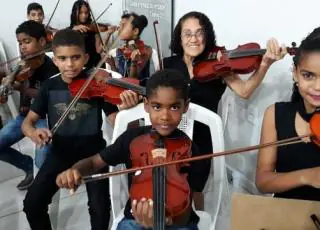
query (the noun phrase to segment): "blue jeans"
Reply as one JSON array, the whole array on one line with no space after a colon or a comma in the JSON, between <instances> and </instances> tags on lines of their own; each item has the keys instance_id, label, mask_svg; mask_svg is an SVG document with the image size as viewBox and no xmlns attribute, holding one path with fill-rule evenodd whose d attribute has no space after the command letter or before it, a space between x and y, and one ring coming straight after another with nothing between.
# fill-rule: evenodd
<instances>
[{"instance_id":1,"label":"blue jeans","mask_svg":"<svg viewBox=\"0 0 320 230\"><path fill-rule=\"evenodd\" d=\"M26 172L27 173L33 171L33 160L29 155L25 155L11 147L11 146L19 141L24 138L24 134L23 134L21 129L22 123L25 117L20 115L15 119L9 120L7 124L0 130L0 160L10 164ZM40 149L36 149L35 156L35 163L38 168L40 168L50 150L50 144ZM44 120L39 120L36 124L36 128L46 128L47 124L46 120L42 119Z\"/></svg>"},{"instance_id":2,"label":"blue jeans","mask_svg":"<svg viewBox=\"0 0 320 230\"><path fill-rule=\"evenodd\" d=\"M142 227L133 219L131 219L123 218L119 223L117 227L117 230L150 230L153 228L149 228L147 229ZM197 224L190 224L187 226L180 227L178 226L166 226L166 230L198 230Z\"/></svg>"}]
</instances>

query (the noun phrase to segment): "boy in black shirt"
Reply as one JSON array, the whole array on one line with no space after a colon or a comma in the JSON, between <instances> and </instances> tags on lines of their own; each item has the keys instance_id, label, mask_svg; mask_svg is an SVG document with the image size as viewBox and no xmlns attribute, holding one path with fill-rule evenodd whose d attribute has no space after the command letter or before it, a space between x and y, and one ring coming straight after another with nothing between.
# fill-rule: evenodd
<instances>
[{"instance_id":1,"label":"boy in black shirt","mask_svg":"<svg viewBox=\"0 0 320 230\"><path fill-rule=\"evenodd\" d=\"M29 156L25 155L9 146L13 145L25 137L21 130L22 123L29 109L32 99L36 96L42 82L52 76L59 72L58 70L50 58L44 54L41 54L34 58L38 60L40 66L31 71L31 75L26 82L20 84L15 82L13 85L14 89L20 91L20 115L14 119L9 121L0 131L0 159L17 167L18 168L23 170L26 174L25 179L19 183L17 187L21 190L26 189L30 186L33 180L33 159ZM23 22L16 30L16 34L22 56L35 54L43 50L46 45L46 33L43 25L31 20ZM35 162L39 169L50 149L48 145L46 147L36 150L35 157ZM47 125L46 119L42 119L37 122L37 127L46 127ZM8 98L4 95L0 95L0 103L6 103ZM9 79L5 78L1 81L4 83Z\"/></svg>"},{"instance_id":2,"label":"boy in black shirt","mask_svg":"<svg viewBox=\"0 0 320 230\"><path fill-rule=\"evenodd\" d=\"M56 180L57 184L60 188L76 189L81 182L81 176L90 174L107 165L116 165L121 163L125 163L128 169L132 166L130 149L132 141L138 136L149 133L152 129L165 138L173 138L186 137L186 134L177 129L183 113L187 111L189 102L188 95L188 83L184 76L179 72L175 70L165 69L165 70L157 72L151 77L147 83L147 99L145 99L145 109L149 114L152 126L142 127L134 129L129 129L120 136L113 145L108 146L97 154L89 158L82 160L75 164L69 169L59 175ZM139 201L134 200L127 203L124 213L125 217L118 225L117 230L138 230L152 227L152 218L153 212L152 205L152 201L144 199ZM201 192L204 188L207 176L209 163L208 165L205 160L191 163L187 170L188 174L188 181L191 191L196 191ZM176 230L180 229L189 230L195 230L199 219L190 205L184 213L173 220L167 220L167 224L172 225L168 229ZM199 154L195 147L196 146L192 146L192 157ZM131 181L133 174L129 175L129 181Z\"/></svg>"},{"instance_id":3,"label":"boy in black shirt","mask_svg":"<svg viewBox=\"0 0 320 230\"><path fill-rule=\"evenodd\" d=\"M42 87L25 120L22 128L25 135L31 138L37 144L42 145L49 141L52 137L52 153L45 161L28 192L24 201L24 210L32 230L46 230L51 229L51 224L47 211L52 197L59 188L55 182L57 175L68 168L81 159L89 157L100 151L105 147L106 143L103 138L101 129L102 121L102 108L107 115L117 111L117 107L105 102L103 98L79 99L66 118L53 136L48 129L35 129L34 124L41 116L48 115L49 128L53 127L72 99L68 86L73 80L80 78L86 78L88 74L83 68L88 60L88 56L85 52L85 47L84 40L78 32L68 29L57 31L52 44L54 55L53 61L58 67L61 74L53 78L47 80ZM91 225L93 230L108 230L110 211L110 205L108 179L102 183L91 183L86 186L89 200L89 211L91 218Z\"/></svg>"}]
</instances>

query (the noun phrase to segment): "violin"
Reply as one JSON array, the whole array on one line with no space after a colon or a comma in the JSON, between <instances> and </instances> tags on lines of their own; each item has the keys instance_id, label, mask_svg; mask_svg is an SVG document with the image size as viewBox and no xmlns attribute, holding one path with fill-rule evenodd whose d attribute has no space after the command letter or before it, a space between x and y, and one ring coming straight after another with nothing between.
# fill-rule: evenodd
<instances>
[{"instance_id":1,"label":"violin","mask_svg":"<svg viewBox=\"0 0 320 230\"><path fill-rule=\"evenodd\" d=\"M80 97L87 99L95 97L102 97L106 101L112 104L116 105L121 104L120 94L124 91L129 89L141 95L145 96L146 92L144 87L139 86L139 80L131 78L125 78L117 79L110 77L109 73L105 70L99 69L96 75L94 81L93 79L82 93ZM72 96L75 97L80 90L86 82L86 78L80 78L72 81L69 85L69 89ZM105 79L105 82L99 82L95 79ZM92 70L88 73L92 72Z\"/></svg>"},{"instance_id":2,"label":"violin","mask_svg":"<svg viewBox=\"0 0 320 230\"><path fill-rule=\"evenodd\" d=\"M109 27L111 27L111 25L107 23L90 23L92 24L87 24L86 26L89 30L90 31L95 33L104 32L108 31Z\"/></svg>"},{"instance_id":3,"label":"violin","mask_svg":"<svg viewBox=\"0 0 320 230\"><path fill-rule=\"evenodd\" d=\"M124 46L119 48L120 52L124 55L125 59L130 60L131 58L132 52L137 49L139 50L141 56L143 56L147 53L145 45L143 41L139 39L135 40L132 40L128 42L129 43ZM138 63L139 65L139 62Z\"/></svg>"},{"instance_id":4,"label":"violin","mask_svg":"<svg viewBox=\"0 0 320 230\"><path fill-rule=\"evenodd\" d=\"M162 218L167 217L175 218L185 212L189 207L191 202L190 197L191 191L187 179L187 173L183 173L181 169L189 165L187 163L183 163L164 167L158 167L146 170L145 170L139 174L137 173L132 176L132 182L130 190L130 196L131 200L152 199L154 203L154 217ZM130 147L132 167L135 168L148 165L149 166L176 160L189 159L191 156L191 148L192 142L187 136L174 138L161 137L154 129L151 132L137 137L131 142ZM163 228L155 227L160 223L166 223L162 220L154 220L154 224L153 229L159 230Z\"/></svg>"},{"instance_id":5,"label":"violin","mask_svg":"<svg viewBox=\"0 0 320 230\"><path fill-rule=\"evenodd\" d=\"M194 78L200 82L204 82L223 77L232 75L233 73L240 74L246 74L250 73L259 68L262 58L266 51L266 49L261 49L259 44L255 43L249 43L239 46L233 50L226 50L225 47L217 47L212 50L209 54L208 58L204 60L197 61L193 63L193 68ZM291 55L295 55L297 50L296 45L293 41L292 46L286 48L287 52Z\"/></svg>"},{"instance_id":6,"label":"violin","mask_svg":"<svg viewBox=\"0 0 320 230\"><path fill-rule=\"evenodd\" d=\"M39 56L28 59L22 60L18 63L18 64L13 70L6 78L6 81L2 84L0 86L0 97L2 97L7 98L10 93L12 92L13 88L13 83L16 81L21 83L28 79L32 74L34 70L41 66L42 62L43 64L42 60Z\"/></svg>"}]
</instances>

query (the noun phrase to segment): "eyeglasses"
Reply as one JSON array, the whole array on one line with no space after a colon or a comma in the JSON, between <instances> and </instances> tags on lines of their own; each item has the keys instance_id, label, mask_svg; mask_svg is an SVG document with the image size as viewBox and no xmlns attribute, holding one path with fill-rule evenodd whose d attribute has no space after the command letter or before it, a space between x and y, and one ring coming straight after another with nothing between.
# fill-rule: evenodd
<instances>
[{"instance_id":1,"label":"eyeglasses","mask_svg":"<svg viewBox=\"0 0 320 230\"><path fill-rule=\"evenodd\" d=\"M205 30L200 29L202 30L198 30L194 33L191 33L191 31L186 31L182 32L181 36L183 40L184 39L189 40L194 36L198 39L203 39L205 34L204 31Z\"/></svg>"}]
</instances>

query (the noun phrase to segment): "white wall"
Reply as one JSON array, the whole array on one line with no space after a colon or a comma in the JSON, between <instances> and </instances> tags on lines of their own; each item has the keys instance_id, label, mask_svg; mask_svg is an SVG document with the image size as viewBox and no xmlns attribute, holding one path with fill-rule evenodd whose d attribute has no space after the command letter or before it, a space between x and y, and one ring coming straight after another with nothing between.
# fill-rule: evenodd
<instances>
[{"instance_id":1,"label":"white wall","mask_svg":"<svg viewBox=\"0 0 320 230\"><path fill-rule=\"evenodd\" d=\"M175 24L184 13L195 10L205 13L213 22L217 37L218 45L223 45L230 49L234 48L238 45L249 42L258 42L264 48L268 38L275 37L288 45L293 41L298 42L320 24L318 13L320 2L316 0L310 0L303 2L297 0L293 1L284 1L270 0L266 1L248 0L199 0L195 1L187 0L175 0L174 9ZM292 83L290 71L291 67L291 57L286 57L284 60L273 65L262 84L250 99L246 101L240 99L229 90L225 93L222 105L224 109L230 104L228 122L226 129L226 144L228 149L258 143L262 116L265 109L268 105L276 101L289 98ZM26 0L12 0L5 3L0 18L0 39L4 42L9 58L16 56L15 27L25 19L27 4L32 1ZM237 168L252 181L254 180L255 154L239 155L229 158L229 162L233 167ZM74 0L62 0L51 23L53 27L60 28L68 26L71 9ZM113 23L118 23L122 12L123 1L113 0L113 5L101 20ZM99 0L90 0L95 15L99 14L111 1ZM41 0L48 20L56 2L52 0Z\"/></svg>"}]
</instances>

